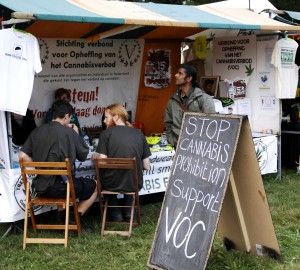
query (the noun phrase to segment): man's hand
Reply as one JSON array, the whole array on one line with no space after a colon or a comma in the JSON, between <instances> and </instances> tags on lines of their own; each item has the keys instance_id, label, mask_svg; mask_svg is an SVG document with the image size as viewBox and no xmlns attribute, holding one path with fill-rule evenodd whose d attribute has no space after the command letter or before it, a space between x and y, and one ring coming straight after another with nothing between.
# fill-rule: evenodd
<instances>
[{"instance_id":1,"label":"man's hand","mask_svg":"<svg viewBox=\"0 0 300 270\"><path fill-rule=\"evenodd\" d=\"M68 126L74 130L77 134L79 134L79 130L77 126L74 124L68 124Z\"/></svg>"},{"instance_id":2,"label":"man's hand","mask_svg":"<svg viewBox=\"0 0 300 270\"><path fill-rule=\"evenodd\" d=\"M23 161L28 162L32 162L33 161L32 158L25 153L21 151L19 153L19 160L23 159Z\"/></svg>"},{"instance_id":3,"label":"man's hand","mask_svg":"<svg viewBox=\"0 0 300 270\"><path fill-rule=\"evenodd\" d=\"M99 158L107 158L107 155L101 154L95 152L95 153L92 154L92 160Z\"/></svg>"}]
</instances>

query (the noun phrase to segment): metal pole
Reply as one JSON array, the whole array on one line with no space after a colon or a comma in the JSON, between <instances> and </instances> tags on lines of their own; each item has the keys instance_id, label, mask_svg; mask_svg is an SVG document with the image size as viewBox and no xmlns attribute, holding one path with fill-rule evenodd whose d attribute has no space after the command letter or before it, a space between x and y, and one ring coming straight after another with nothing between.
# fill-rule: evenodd
<instances>
[{"instance_id":1,"label":"metal pole","mask_svg":"<svg viewBox=\"0 0 300 270\"><path fill-rule=\"evenodd\" d=\"M10 112L6 112L7 131L8 135L8 142L9 152L10 164L10 168L13 168L13 158L12 141L12 133L11 118L11 114Z\"/></svg>"}]
</instances>

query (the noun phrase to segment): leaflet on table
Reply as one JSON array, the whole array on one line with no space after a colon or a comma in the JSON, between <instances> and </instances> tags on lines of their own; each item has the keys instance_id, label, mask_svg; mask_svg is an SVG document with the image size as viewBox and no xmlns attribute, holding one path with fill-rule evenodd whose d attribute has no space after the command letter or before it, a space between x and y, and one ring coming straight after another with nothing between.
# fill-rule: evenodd
<instances>
[{"instance_id":1,"label":"leaflet on table","mask_svg":"<svg viewBox=\"0 0 300 270\"><path fill-rule=\"evenodd\" d=\"M150 157L150 170L143 170L143 181L144 179L143 187L138 194L143 195L154 193L164 192L168 183L169 176L171 169L173 158L175 151L161 151L153 153Z\"/></svg>"},{"instance_id":2,"label":"leaflet on table","mask_svg":"<svg viewBox=\"0 0 300 270\"><path fill-rule=\"evenodd\" d=\"M144 183L142 188L139 193L140 195L144 195L153 193L164 192L166 188L168 182L169 174L171 169L173 157L176 151L161 151L153 153L149 158L150 160L150 169L146 171L146 170L143 171L143 175ZM94 166L93 162L91 158L92 153L90 153L87 158L84 162L76 161L76 177L83 177L92 179L96 179Z\"/></svg>"}]
</instances>

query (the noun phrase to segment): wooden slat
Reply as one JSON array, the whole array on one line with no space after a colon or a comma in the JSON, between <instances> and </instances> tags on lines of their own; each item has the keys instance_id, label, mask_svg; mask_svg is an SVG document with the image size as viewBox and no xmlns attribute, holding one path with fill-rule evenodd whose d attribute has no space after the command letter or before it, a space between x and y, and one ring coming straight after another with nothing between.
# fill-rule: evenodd
<instances>
[{"instance_id":1,"label":"wooden slat","mask_svg":"<svg viewBox=\"0 0 300 270\"><path fill-rule=\"evenodd\" d=\"M26 241L26 243L29 243L34 244L32 243L39 244L65 244L65 239L63 238L27 238Z\"/></svg>"},{"instance_id":2,"label":"wooden slat","mask_svg":"<svg viewBox=\"0 0 300 270\"><path fill-rule=\"evenodd\" d=\"M30 174L47 175L68 175L68 174L67 170L47 170L31 169L26 169L25 168L24 173L28 175Z\"/></svg>"}]
</instances>

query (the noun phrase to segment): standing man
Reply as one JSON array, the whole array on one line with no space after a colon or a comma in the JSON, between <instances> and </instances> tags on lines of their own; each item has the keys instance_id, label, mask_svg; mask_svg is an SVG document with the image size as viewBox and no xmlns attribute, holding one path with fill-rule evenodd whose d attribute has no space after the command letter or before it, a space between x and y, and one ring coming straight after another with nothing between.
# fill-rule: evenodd
<instances>
[{"instance_id":1,"label":"standing man","mask_svg":"<svg viewBox=\"0 0 300 270\"><path fill-rule=\"evenodd\" d=\"M54 102L51 108L52 114L52 121L33 130L21 149L19 156L19 158L25 161L56 162L60 162L68 158L70 159L71 166L75 164L75 160L84 161L89 153L89 149L83 140L79 135L78 127L74 124L70 124L70 121L73 110L72 106L67 101L59 100ZM65 198L66 194L66 185L61 176L50 175L48 176L40 175L33 179L33 185L36 191L39 196L57 198ZM73 179L76 196L80 201L78 207L78 211L81 217L93 203L97 196L96 183L97 182L91 179L82 178L75 178L75 172L73 172ZM62 214L57 216L63 216Z\"/></svg>"},{"instance_id":2,"label":"standing man","mask_svg":"<svg viewBox=\"0 0 300 270\"><path fill-rule=\"evenodd\" d=\"M93 158L136 158L138 178L138 183L139 191L143 186L143 169L150 169L150 164L149 157L151 154L149 147L142 132L132 127L128 120L128 114L125 108L119 104L114 104L109 106L105 110L105 115L104 122L107 128L100 134L99 143L96 152L93 156ZM103 188L112 191L118 191L129 192L134 191L134 179L132 171L124 170L106 170L101 177ZM123 212L121 208L110 208L108 214L111 221L121 221L130 219L130 209L125 207ZM110 194L109 199L109 205L118 205L118 200L116 196ZM131 205L132 201L132 196L124 195L125 205Z\"/></svg>"},{"instance_id":3,"label":"standing man","mask_svg":"<svg viewBox=\"0 0 300 270\"><path fill-rule=\"evenodd\" d=\"M204 92L199 86L198 82L196 81L197 77L197 72L195 68L191 65L187 64L181 64L178 71L175 75L175 83L180 87L172 96L168 102L165 112L164 117L164 122L166 130L166 134L168 142L174 147L176 147L181 127L184 111L183 107L189 112L212 113L216 113L213 98Z\"/></svg>"}]
</instances>

